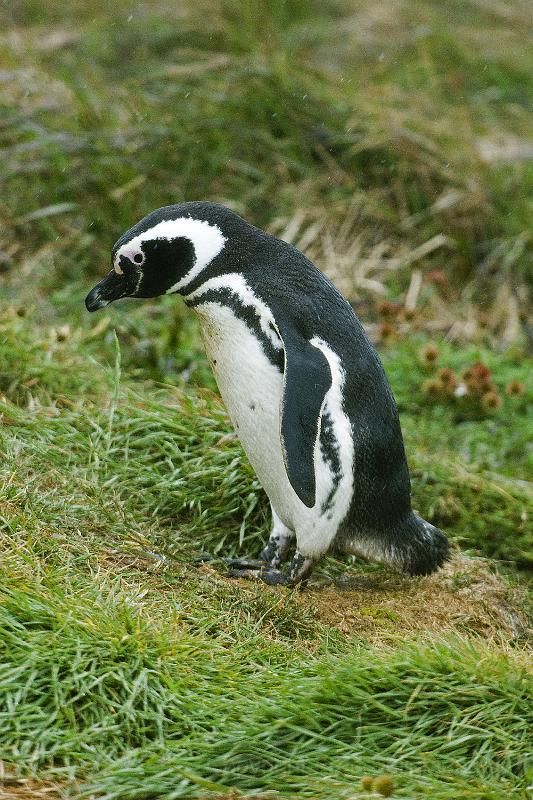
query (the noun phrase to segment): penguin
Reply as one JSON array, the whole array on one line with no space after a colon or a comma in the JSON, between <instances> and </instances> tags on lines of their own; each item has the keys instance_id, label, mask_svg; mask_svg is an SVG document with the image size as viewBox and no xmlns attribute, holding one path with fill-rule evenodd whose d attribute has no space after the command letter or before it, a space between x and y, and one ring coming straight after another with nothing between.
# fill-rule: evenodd
<instances>
[{"instance_id":1,"label":"penguin","mask_svg":"<svg viewBox=\"0 0 533 800\"><path fill-rule=\"evenodd\" d=\"M411 507L409 474L396 404L380 361L352 307L329 280L306 256L294 247L253 226L223 205L198 201L165 206L148 215L121 236L112 249L112 269L85 298L90 313L122 297L150 298L177 293L199 318L202 337L223 400L242 445L272 505L272 532L258 559L226 559L232 577L260 578L265 583L292 586L308 578L315 564L328 553L357 555L411 575L427 575L438 569L449 557L449 543L443 532L416 514ZM280 567L294 549L287 570Z\"/></svg>"}]
</instances>

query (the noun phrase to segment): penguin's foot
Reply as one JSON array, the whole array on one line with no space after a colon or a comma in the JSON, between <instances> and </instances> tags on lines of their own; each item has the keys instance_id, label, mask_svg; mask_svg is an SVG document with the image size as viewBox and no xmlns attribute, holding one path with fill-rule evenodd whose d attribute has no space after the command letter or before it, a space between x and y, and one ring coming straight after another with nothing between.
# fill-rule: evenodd
<instances>
[{"instance_id":1,"label":"penguin's foot","mask_svg":"<svg viewBox=\"0 0 533 800\"><path fill-rule=\"evenodd\" d=\"M274 568L278 568L285 558L290 547L290 540L289 540L281 546L278 538L271 537L268 542L259 555L259 560L268 565Z\"/></svg>"},{"instance_id":2,"label":"penguin's foot","mask_svg":"<svg viewBox=\"0 0 533 800\"><path fill-rule=\"evenodd\" d=\"M288 572L286 573L274 568L268 567L263 564L262 568L247 568L241 569L230 567L227 573L229 577L236 578L242 578L258 580L269 585L280 585L291 587L307 579L312 571L313 564L313 560L305 557L297 550L291 562Z\"/></svg>"},{"instance_id":3,"label":"penguin's foot","mask_svg":"<svg viewBox=\"0 0 533 800\"><path fill-rule=\"evenodd\" d=\"M258 559L238 558L225 558L223 559L230 570L266 570L270 568L277 570L285 559L291 546L292 541L294 537L293 533L284 528L280 530L281 523L278 521L277 527L275 526L267 543L259 555Z\"/></svg>"},{"instance_id":4,"label":"penguin's foot","mask_svg":"<svg viewBox=\"0 0 533 800\"><path fill-rule=\"evenodd\" d=\"M290 586L294 585L294 581L291 580L290 576L276 569L229 569L227 575L232 578L242 578L252 580L256 580L269 585L277 585Z\"/></svg>"},{"instance_id":5,"label":"penguin's foot","mask_svg":"<svg viewBox=\"0 0 533 800\"><path fill-rule=\"evenodd\" d=\"M260 570L267 567L267 562L261 558L257 559L235 558L228 557L223 559L230 570L239 570L243 571L250 570Z\"/></svg>"},{"instance_id":6,"label":"penguin's foot","mask_svg":"<svg viewBox=\"0 0 533 800\"><path fill-rule=\"evenodd\" d=\"M259 555L259 559L274 568L278 568L287 556L294 538L294 533L284 526L276 515L274 515L275 524L271 534L267 543Z\"/></svg>"}]
</instances>

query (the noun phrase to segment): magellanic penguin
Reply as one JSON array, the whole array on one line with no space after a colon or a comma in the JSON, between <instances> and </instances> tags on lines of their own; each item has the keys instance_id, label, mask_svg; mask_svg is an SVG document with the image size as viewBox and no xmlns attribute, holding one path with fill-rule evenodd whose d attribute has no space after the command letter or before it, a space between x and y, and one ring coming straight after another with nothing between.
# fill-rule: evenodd
<instances>
[{"instance_id":1,"label":"magellanic penguin","mask_svg":"<svg viewBox=\"0 0 533 800\"><path fill-rule=\"evenodd\" d=\"M274 528L258 560L229 560L233 575L259 578L268 583L292 585L308 577L314 564L328 552L356 554L412 575L426 575L439 568L448 557L449 547L445 534L412 511L408 470L396 406L380 361L352 308L332 284L298 249L254 227L224 206L206 202L190 202L159 208L136 224L117 241L112 250L112 269L86 297L86 308L93 312L122 297L150 298L178 292L199 317L204 343L223 399L243 447L271 503ZM286 573L279 570L294 541L296 550Z\"/></svg>"}]
</instances>

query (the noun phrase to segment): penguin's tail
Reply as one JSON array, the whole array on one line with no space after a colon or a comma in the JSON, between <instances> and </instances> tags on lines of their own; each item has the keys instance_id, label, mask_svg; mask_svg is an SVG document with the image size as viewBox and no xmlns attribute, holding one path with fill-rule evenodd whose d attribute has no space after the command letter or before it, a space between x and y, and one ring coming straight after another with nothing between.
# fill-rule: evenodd
<instances>
[{"instance_id":1,"label":"penguin's tail","mask_svg":"<svg viewBox=\"0 0 533 800\"><path fill-rule=\"evenodd\" d=\"M429 575L441 567L450 557L450 546L447 538L442 531L417 515L412 511L397 529L389 541L390 565L401 571L413 576Z\"/></svg>"}]
</instances>

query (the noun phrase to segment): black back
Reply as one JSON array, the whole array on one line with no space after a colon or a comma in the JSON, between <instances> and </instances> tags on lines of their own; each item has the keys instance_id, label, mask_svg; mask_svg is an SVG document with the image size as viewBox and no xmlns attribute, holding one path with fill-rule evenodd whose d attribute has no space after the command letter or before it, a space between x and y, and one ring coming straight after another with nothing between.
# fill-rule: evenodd
<instances>
[{"instance_id":1,"label":"black back","mask_svg":"<svg viewBox=\"0 0 533 800\"><path fill-rule=\"evenodd\" d=\"M226 273L240 272L256 295L270 307L276 320L286 329L293 328L296 342L319 336L337 353L346 372L344 391L345 410L351 421L354 445L354 496L345 524L350 530L388 532L410 513L410 482L397 410L387 379L377 354L352 308L326 276L296 248L254 227L226 208L215 204L199 202L168 207L153 213L160 218L150 220L149 227L170 213L174 216L190 215L218 225L227 239L224 249L187 289L188 294L210 278ZM309 395L313 394L311 385L316 376L310 372L309 377ZM299 392L306 394L305 379L298 387Z\"/></svg>"}]
</instances>

